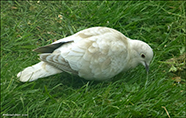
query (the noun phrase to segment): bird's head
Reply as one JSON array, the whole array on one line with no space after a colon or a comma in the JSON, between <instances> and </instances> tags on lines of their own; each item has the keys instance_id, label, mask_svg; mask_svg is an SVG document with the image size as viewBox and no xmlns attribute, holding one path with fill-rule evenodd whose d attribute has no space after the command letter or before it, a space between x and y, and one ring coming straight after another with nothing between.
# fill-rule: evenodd
<instances>
[{"instance_id":1,"label":"bird's head","mask_svg":"<svg viewBox=\"0 0 186 118\"><path fill-rule=\"evenodd\" d=\"M133 62L132 67L138 66L136 65L141 64L145 67L147 72L149 71L149 66L151 61L153 57L153 51L151 47L146 43L142 41L138 40L132 40L131 43L132 41L131 46L133 55L134 54L132 58L132 64Z\"/></svg>"}]
</instances>

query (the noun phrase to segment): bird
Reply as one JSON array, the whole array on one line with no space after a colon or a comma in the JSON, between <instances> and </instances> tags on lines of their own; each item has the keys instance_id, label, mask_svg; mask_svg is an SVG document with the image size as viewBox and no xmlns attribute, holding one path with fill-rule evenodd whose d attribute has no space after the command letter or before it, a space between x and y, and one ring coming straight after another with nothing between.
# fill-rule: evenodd
<instances>
[{"instance_id":1,"label":"bird","mask_svg":"<svg viewBox=\"0 0 186 118\"><path fill-rule=\"evenodd\" d=\"M48 45L37 48L32 50L39 53L39 58L40 62L34 65L28 67L23 70L17 74L17 78L22 82L29 82L56 74L65 72L71 74L76 75L87 80L104 81L108 81L119 73L129 71L127 70L132 69L141 64L145 67L147 72L149 71L149 66L151 61L153 57L153 51L151 47L146 43L140 40L132 39L128 38L123 34L115 29L101 26L91 27L80 31L72 35L58 40Z\"/></svg>"}]
</instances>

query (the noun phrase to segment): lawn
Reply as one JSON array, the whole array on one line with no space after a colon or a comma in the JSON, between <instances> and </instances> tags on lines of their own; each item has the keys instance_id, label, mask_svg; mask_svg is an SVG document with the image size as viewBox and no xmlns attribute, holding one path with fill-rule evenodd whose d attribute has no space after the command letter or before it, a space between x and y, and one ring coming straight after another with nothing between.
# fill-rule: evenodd
<instances>
[{"instance_id":1,"label":"lawn","mask_svg":"<svg viewBox=\"0 0 186 118\"><path fill-rule=\"evenodd\" d=\"M111 118L116 117L121 118L133 118L146 117L151 118L155 117L162 118L179 118L186 117L186 66L185 62L186 32L186 2L182 1L101 1L95 1L89 2L81 1L73 1L71 2L65 1L1 1L1 117L6 117L10 116L15 117L19 116L31 118L40 117L55 118L59 117L72 118L80 117L105 118ZM116 76L109 82L105 82L87 81L79 77L64 73L40 79L33 82L24 83L20 82L16 76L17 73L27 67L39 62L38 57L36 52L31 52L35 48L49 44L57 40L71 35L79 31L94 26L104 26L113 28L121 32L132 39L136 39L141 40L147 43L153 48L154 56L150 66L150 70L148 76L144 67L140 65L136 68Z\"/></svg>"}]
</instances>

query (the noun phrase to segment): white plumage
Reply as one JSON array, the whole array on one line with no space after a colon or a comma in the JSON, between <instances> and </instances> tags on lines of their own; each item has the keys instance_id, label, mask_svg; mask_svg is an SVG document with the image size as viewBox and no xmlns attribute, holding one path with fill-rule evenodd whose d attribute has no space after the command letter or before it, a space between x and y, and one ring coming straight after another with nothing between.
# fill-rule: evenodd
<instances>
[{"instance_id":1,"label":"white plumage","mask_svg":"<svg viewBox=\"0 0 186 118\"><path fill-rule=\"evenodd\" d=\"M140 63L145 66L148 72L148 67L153 56L153 52L150 46L144 42L137 40L132 40L128 38L118 31L117 30L105 27L93 27L80 31L75 34L65 38L59 40L51 44L34 50L35 51L40 53L40 60L42 61L34 65L26 68L22 71L17 74L17 77L23 82L36 80L36 79L45 77L59 73L64 72L75 74L85 79L90 80L107 80L111 78L119 73L123 71L127 71L128 69L136 67Z\"/></svg>"}]
</instances>

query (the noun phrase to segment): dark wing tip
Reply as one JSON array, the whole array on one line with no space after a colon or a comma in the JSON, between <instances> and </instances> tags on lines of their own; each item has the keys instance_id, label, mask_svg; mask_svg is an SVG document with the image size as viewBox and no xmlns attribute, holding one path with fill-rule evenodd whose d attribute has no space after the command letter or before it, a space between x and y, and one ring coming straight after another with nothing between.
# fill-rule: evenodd
<instances>
[{"instance_id":1,"label":"dark wing tip","mask_svg":"<svg viewBox=\"0 0 186 118\"><path fill-rule=\"evenodd\" d=\"M40 53L51 53L56 49L63 45L64 44L69 42L58 42L60 43L51 44L37 48L32 51L34 51ZM72 42L71 40L70 42Z\"/></svg>"}]
</instances>

